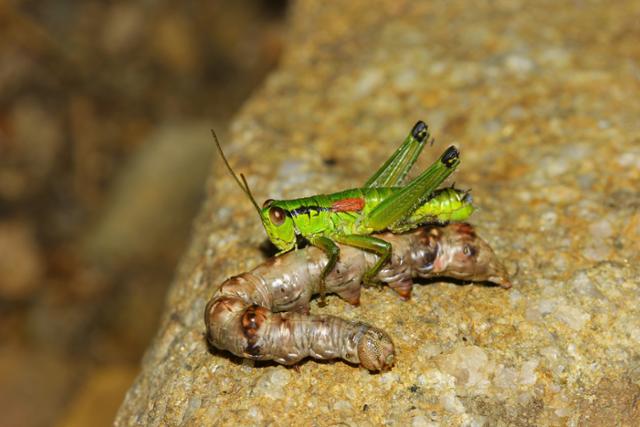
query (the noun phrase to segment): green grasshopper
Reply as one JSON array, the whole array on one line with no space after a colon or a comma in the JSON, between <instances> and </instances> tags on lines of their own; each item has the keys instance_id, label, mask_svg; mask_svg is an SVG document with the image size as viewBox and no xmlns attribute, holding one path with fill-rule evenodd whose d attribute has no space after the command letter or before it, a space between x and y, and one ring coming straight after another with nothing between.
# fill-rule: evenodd
<instances>
[{"instance_id":1,"label":"green grasshopper","mask_svg":"<svg viewBox=\"0 0 640 427\"><path fill-rule=\"evenodd\" d=\"M406 185L402 185L407 174L414 164L429 138L428 126L423 122L418 121L402 144L382 166L369 179L362 188L355 188L335 193L288 200L266 200L260 208L251 192L243 174L238 178L227 161L216 135L212 132L219 152L227 168L243 191L249 198L260 216L269 239L280 250L279 254L295 249L300 236L325 252L329 260L321 275L320 291L322 304L324 303L324 278L334 267L339 256L339 249L336 242L376 253L380 258L364 276L363 281L368 284L390 257L392 248L388 242L370 235L385 230L397 233L407 231L428 222L466 219L473 211L470 195L452 188L433 193L439 185L455 170L459 163L459 151L452 145L432 165Z\"/></svg>"}]
</instances>

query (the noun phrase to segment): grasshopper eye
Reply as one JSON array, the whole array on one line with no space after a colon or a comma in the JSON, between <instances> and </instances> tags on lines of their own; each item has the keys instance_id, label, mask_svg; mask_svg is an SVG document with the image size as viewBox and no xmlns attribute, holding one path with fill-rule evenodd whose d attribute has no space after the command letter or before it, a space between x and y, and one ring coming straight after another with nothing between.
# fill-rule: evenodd
<instances>
[{"instance_id":1,"label":"grasshopper eye","mask_svg":"<svg viewBox=\"0 0 640 427\"><path fill-rule=\"evenodd\" d=\"M286 215L285 211L281 208L276 206L277 207L271 207L269 211L269 216L271 221L274 225L279 226L283 224L285 219Z\"/></svg>"},{"instance_id":2,"label":"grasshopper eye","mask_svg":"<svg viewBox=\"0 0 640 427\"><path fill-rule=\"evenodd\" d=\"M269 207L274 201L274 199L269 199L265 200L265 201L262 206L263 209Z\"/></svg>"}]
</instances>

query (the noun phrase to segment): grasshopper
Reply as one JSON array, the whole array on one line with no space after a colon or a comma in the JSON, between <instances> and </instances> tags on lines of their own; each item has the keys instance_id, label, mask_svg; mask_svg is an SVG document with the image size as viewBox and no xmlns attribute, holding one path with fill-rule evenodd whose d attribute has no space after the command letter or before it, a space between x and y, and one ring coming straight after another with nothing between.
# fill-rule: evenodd
<instances>
[{"instance_id":1,"label":"grasshopper","mask_svg":"<svg viewBox=\"0 0 640 427\"><path fill-rule=\"evenodd\" d=\"M459 152L454 145L446 149L439 159L413 180L402 186L406 177L429 138L428 126L423 122L418 120L402 144L392 155L367 181L364 186L335 193L288 200L267 199L260 208L251 192L243 174L238 178L224 155L216 134L211 130L218 150L229 172L257 210L270 241L279 249L281 254L297 248L298 237L304 237L308 242L324 251L329 259L320 276L321 305L324 305L324 278L335 266L340 251L336 242L375 253L380 256L377 261L365 274L363 280L365 284L370 284L381 268L390 259L392 247L390 243L370 234L386 230L396 233L408 231L424 223L440 219L464 220L473 210L469 195L453 189L438 193L432 198L434 191L459 165Z\"/></svg>"}]
</instances>

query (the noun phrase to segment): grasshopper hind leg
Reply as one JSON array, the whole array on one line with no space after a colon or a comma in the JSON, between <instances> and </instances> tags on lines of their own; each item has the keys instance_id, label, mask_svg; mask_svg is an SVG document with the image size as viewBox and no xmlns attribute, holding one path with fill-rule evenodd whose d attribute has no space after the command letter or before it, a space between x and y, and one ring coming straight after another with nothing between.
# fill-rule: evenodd
<instances>
[{"instance_id":1,"label":"grasshopper hind leg","mask_svg":"<svg viewBox=\"0 0 640 427\"><path fill-rule=\"evenodd\" d=\"M409 134L401 145L387 160L380 169L373 174L365 184L364 187L372 188L379 187L389 187L398 186L402 184L406 176L415 163L417 159L429 138L428 126L422 121L418 121L414 126Z\"/></svg>"}]
</instances>

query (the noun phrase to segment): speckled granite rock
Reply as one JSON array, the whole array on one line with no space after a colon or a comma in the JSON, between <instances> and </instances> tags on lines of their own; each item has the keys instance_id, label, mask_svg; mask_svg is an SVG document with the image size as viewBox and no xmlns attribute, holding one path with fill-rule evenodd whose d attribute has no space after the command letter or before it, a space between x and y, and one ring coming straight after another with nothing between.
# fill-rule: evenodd
<instances>
[{"instance_id":1,"label":"speckled granite rock","mask_svg":"<svg viewBox=\"0 0 640 427\"><path fill-rule=\"evenodd\" d=\"M129 391L116 419L116 425L384 425L631 425L640 418L640 122L640 47L637 28L640 5L637 1L603 2L406 2L391 0L375 4L361 0L332 5L304 0L294 6L289 46L281 66L233 122L230 137L224 142L233 165L246 174L258 198L300 196L358 185L392 151L418 117L430 123L438 142L420 161L423 168L446 144L457 143L462 151L462 164L454 180L461 186L472 188L479 209L472 221L516 273L513 290L442 283L417 286L411 302L401 302L392 291L365 290L358 309L331 296L328 307L311 309L369 322L388 331L396 341L398 362L392 371L377 376L340 362L302 364L299 372L277 365L254 365L223 354L208 354L203 335L202 311L215 285L231 275L247 270L262 259L263 230L251 207L222 168L216 170L209 200L195 230L195 238L170 294L162 327L143 361L143 371Z\"/></svg>"}]
</instances>

